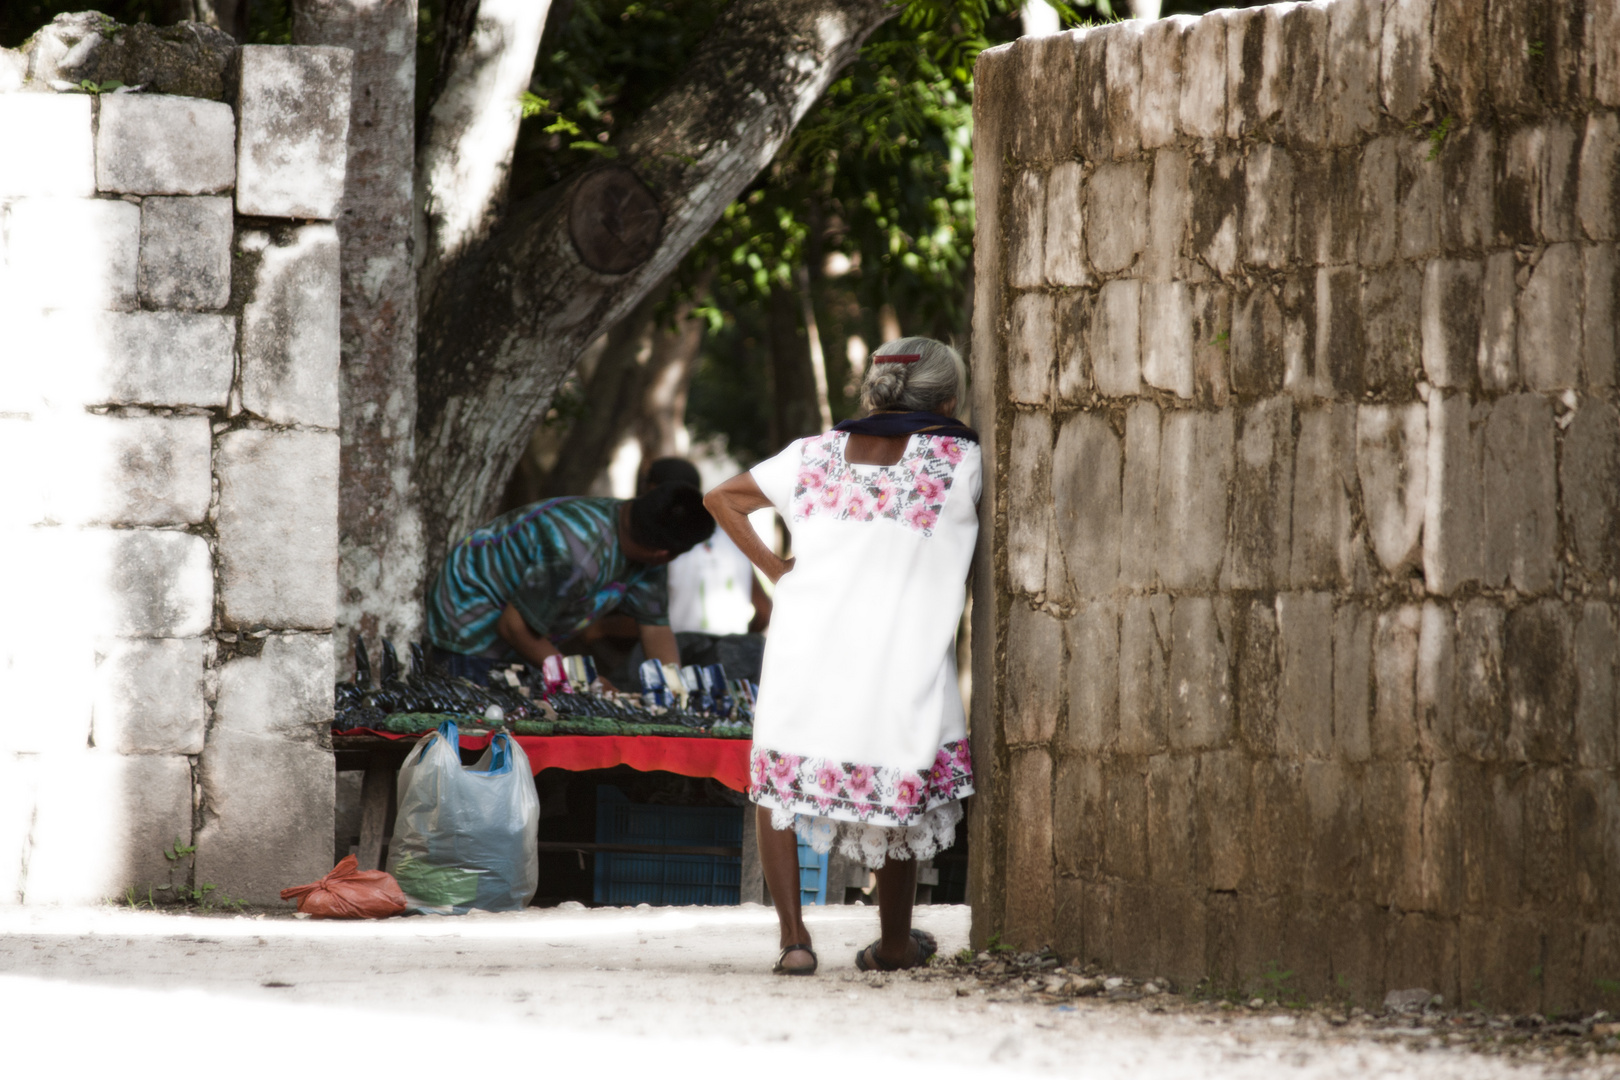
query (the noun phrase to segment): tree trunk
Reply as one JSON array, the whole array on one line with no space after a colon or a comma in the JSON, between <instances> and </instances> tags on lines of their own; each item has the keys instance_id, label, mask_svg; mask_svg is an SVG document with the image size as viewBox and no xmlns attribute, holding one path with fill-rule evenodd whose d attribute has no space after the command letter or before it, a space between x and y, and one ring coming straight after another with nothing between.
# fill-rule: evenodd
<instances>
[{"instance_id":1,"label":"tree trunk","mask_svg":"<svg viewBox=\"0 0 1620 1080\"><path fill-rule=\"evenodd\" d=\"M823 431L817 401L817 388L810 356L808 339L801 321L800 304L794 290L778 285L772 288L768 310L768 341L770 361L772 411L771 442L773 449L782 447L792 440Z\"/></svg>"},{"instance_id":2,"label":"tree trunk","mask_svg":"<svg viewBox=\"0 0 1620 1080\"><path fill-rule=\"evenodd\" d=\"M555 437L542 430L533 437L502 502L503 511L545 498L588 493L598 484L623 440L633 436L641 446L642 460L687 453L685 406L692 366L702 342L705 324L692 314L692 301L681 302L669 326L659 326L656 310L668 295L667 283L652 292L608 334L599 351L581 363L578 377L585 411ZM706 281L693 290L702 295Z\"/></svg>"},{"instance_id":3,"label":"tree trunk","mask_svg":"<svg viewBox=\"0 0 1620 1080\"><path fill-rule=\"evenodd\" d=\"M298 44L343 46L354 51L347 171L342 213L337 223L341 245L341 372L340 557L337 637L341 672L348 664L348 643L353 634L409 641L421 636L422 529L412 479L415 457L417 287L412 255L411 223L415 136L416 0L297 0L294 6L294 39Z\"/></svg>"},{"instance_id":4,"label":"tree trunk","mask_svg":"<svg viewBox=\"0 0 1620 1080\"><path fill-rule=\"evenodd\" d=\"M886 0L738 0L725 11L678 81L624 136L616 161L515 206L492 237L457 258L439 241L446 264L425 297L419 353L418 473L432 567L450 541L489 516L533 428L576 358L591 340L622 317L668 274L776 153L793 128L876 27L897 12Z\"/></svg>"},{"instance_id":5,"label":"tree trunk","mask_svg":"<svg viewBox=\"0 0 1620 1080\"><path fill-rule=\"evenodd\" d=\"M427 310L443 270L489 236L503 207L521 116L521 96L528 88L551 0L447 0L442 21L442 38L431 108L424 120L418 163L417 265L423 310Z\"/></svg>"}]
</instances>

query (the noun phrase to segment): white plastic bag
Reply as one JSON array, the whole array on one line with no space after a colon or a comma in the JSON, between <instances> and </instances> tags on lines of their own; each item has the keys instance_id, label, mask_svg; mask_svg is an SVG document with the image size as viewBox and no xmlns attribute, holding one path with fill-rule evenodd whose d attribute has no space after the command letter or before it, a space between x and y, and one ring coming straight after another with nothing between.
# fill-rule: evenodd
<instances>
[{"instance_id":1,"label":"white plastic bag","mask_svg":"<svg viewBox=\"0 0 1620 1080\"><path fill-rule=\"evenodd\" d=\"M462 914L471 909L506 911L525 908L537 890L539 805L526 753L507 734L497 732L475 766L461 766L457 725L447 720L408 756L398 776L396 824L390 846L389 869L416 910Z\"/></svg>"}]
</instances>

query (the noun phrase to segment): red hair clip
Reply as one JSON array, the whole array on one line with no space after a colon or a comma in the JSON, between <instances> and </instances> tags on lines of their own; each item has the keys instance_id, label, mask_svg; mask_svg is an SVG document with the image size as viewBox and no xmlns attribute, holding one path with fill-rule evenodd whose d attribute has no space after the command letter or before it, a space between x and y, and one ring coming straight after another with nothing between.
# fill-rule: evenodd
<instances>
[{"instance_id":1,"label":"red hair clip","mask_svg":"<svg viewBox=\"0 0 1620 1080\"><path fill-rule=\"evenodd\" d=\"M882 354L874 357L873 362L878 364L885 363L894 363L907 364L917 362L922 359L921 354Z\"/></svg>"}]
</instances>

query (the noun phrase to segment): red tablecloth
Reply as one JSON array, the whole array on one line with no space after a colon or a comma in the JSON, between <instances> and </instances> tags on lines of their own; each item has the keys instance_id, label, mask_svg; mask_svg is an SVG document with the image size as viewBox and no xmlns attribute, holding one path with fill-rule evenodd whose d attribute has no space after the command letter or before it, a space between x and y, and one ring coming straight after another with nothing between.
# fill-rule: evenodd
<instances>
[{"instance_id":1,"label":"red tablecloth","mask_svg":"<svg viewBox=\"0 0 1620 1080\"><path fill-rule=\"evenodd\" d=\"M535 773L546 767L582 771L626 765L639 771L667 771L681 775L712 778L735 791L747 790L750 740L689 737L635 736L518 736L513 738L523 748ZM461 734L460 743L464 749L481 750L488 745L489 735ZM392 739L414 739L420 736L361 729L356 729L348 734L370 734Z\"/></svg>"}]
</instances>

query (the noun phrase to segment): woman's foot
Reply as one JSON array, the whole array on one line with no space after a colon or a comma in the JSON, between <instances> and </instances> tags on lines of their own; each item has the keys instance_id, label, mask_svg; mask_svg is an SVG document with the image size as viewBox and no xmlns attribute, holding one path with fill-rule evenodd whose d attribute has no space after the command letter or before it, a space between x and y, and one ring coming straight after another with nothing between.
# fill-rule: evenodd
<instances>
[{"instance_id":1,"label":"woman's foot","mask_svg":"<svg viewBox=\"0 0 1620 1080\"><path fill-rule=\"evenodd\" d=\"M925 966L937 952L937 943L932 934L922 930L913 929L900 949L891 951L884 948L882 940L874 941L857 953L856 966L861 971L896 971Z\"/></svg>"},{"instance_id":2,"label":"woman's foot","mask_svg":"<svg viewBox=\"0 0 1620 1080\"><path fill-rule=\"evenodd\" d=\"M818 958L809 943L793 943L784 947L772 969L772 974L799 976L807 976L815 974L818 966Z\"/></svg>"}]
</instances>

